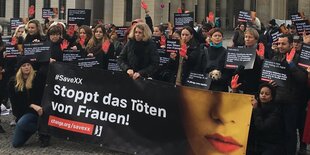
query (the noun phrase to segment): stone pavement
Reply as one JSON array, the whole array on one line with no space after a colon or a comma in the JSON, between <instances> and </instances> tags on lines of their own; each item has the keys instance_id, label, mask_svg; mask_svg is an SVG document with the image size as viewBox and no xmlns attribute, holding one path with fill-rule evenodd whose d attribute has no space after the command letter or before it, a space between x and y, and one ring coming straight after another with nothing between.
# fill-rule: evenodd
<instances>
[{"instance_id":1,"label":"stone pavement","mask_svg":"<svg viewBox=\"0 0 310 155\"><path fill-rule=\"evenodd\" d=\"M119 155L127 155L129 154L114 151L103 148L97 145L83 143L79 143L53 137L51 139L51 145L45 148L40 148L40 145L38 139L38 134L34 134L23 147L19 148L13 148L11 144L13 135L14 128L9 125L10 123L13 118L12 114L4 116L0 116L1 122L2 123L0 123L6 132L7 133L0 133L0 155L64 155Z\"/></svg>"}]
</instances>

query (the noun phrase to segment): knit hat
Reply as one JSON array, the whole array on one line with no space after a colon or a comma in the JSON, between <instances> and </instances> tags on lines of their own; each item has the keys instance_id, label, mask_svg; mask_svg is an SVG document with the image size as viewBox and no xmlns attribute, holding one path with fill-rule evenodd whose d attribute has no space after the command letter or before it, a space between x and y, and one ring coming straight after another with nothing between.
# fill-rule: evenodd
<instances>
[{"instance_id":1,"label":"knit hat","mask_svg":"<svg viewBox=\"0 0 310 155\"><path fill-rule=\"evenodd\" d=\"M22 65L26 63L30 63L32 66L32 63L29 57L23 56L19 56L21 57L18 57L17 69L19 69Z\"/></svg>"}]
</instances>

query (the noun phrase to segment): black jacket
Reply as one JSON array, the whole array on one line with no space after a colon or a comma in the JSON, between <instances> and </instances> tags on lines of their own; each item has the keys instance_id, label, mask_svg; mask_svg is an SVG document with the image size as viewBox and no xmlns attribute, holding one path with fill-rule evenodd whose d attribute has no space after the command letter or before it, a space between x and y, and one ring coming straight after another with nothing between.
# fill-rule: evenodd
<instances>
[{"instance_id":1,"label":"black jacket","mask_svg":"<svg viewBox=\"0 0 310 155\"><path fill-rule=\"evenodd\" d=\"M145 42L140 42L144 47L144 51L140 51L144 53L138 53L142 55L141 59L143 60L139 60L139 57L135 52L138 42L130 39L124 47L122 51L119 56L118 63L120 67L123 71L127 71L129 69L133 69L135 73L136 72L139 72L142 77L149 77L153 75L156 71L158 69L159 63L159 55L157 51L156 50L156 45L151 39Z\"/></svg>"},{"instance_id":2,"label":"black jacket","mask_svg":"<svg viewBox=\"0 0 310 155\"><path fill-rule=\"evenodd\" d=\"M290 64L287 63L285 54L282 54L278 52L273 58L272 60L275 61L283 63L286 67L287 80L286 81L286 86L282 87L277 87L277 94L275 100L279 103L297 104L304 103L305 97L306 88L307 84L307 71L297 66L299 55L297 54L296 53L292 63Z\"/></svg>"},{"instance_id":3,"label":"black jacket","mask_svg":"<svg viewBox=\"0 0 310 155\"><path fill-rule=\"evenodd\" d=\"M31 103L32 104L41 105L41 101L43 94L44 86L44 82L40 75L38 74L37 74L34 79L32 83L32 87L30 90L18 91L15 87L16 82L15 78L12 78L9 83L8 87L9 91L9 97L11 102L13 113L13 114L16 118L18 121L24 114L28 113L32 113L37 114L37 113L34 109L30 108Z\"/></svg>"},{"instance_id":4,"label":"black jacket","mask_svg":"<svg viewBox=\"0 0 310 155\"><path fill-rule=\"evenodd\" d=\"M225 68L225 61L227 53L226 49L223 47L216 48L211 46L206 48L205 44L201 44L200 50L202 50L198 52L200 53L195 69L198 72L202 73L207 76L211 71L215 70L219 70L221 73L221 78L218 80L213 80L210 87L210 90L219 91L228 91L228 85L230 77L226 69Z\"/></svg>"},{"instance_id":5,"label":"black jacket","mask_svg":"<svg viewBox=\"0 0 310 155\"><path fill-rule=\"evenodd\" d=\"M254 108L252 117L252 121L255 133L255 139L257 143L283 144L284 140L284 122L282 118L282 115L280 105L273 102L268 103L260 104L255 108Z\"/></svg>"}]
</instances>

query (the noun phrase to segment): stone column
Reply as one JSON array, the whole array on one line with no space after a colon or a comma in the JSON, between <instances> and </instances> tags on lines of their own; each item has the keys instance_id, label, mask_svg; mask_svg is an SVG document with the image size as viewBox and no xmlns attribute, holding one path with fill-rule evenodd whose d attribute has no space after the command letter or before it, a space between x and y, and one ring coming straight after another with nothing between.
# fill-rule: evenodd
<instances>
[{"instance_id":1,"label":"stone column","mask_svg":"<svg viewBox=\"0 0 310 155\"><path fill-rule=\"evenodd\" d=\"M179 0L175 1L177 0L171 0L170 5L171 3L170 7L171 5L170 12L170 21L172 24L173 26L174 24L174 13L177 13L178 8L181 8L181 2Z\"/></svg>"},{"instance_id":2,"label":"stone column","mask_svg":"<svg viewBox=\"0 0 310 155\"><path fill-rule=\"evenodd\" d=\"M23 18L27 18L28 16L28 9L29 1L27 0L22 0L20 4L20 16Z\"/></svg>"},{"instance_id":3,"label":"stone column","mask_svg":"<svg viewBox=\"0 0 310 155\"><path fill-rule=\"evenodd\" d=\"M113 16L113 1L111 0L105 0L104 3L104 24L112 23L113 19L112 20Z\"/></svg>"},{"instance_id":4,"label":"stone column","mask_svg":"<svg viewBox=\"0 0 310 155\"><path fill-rule=\"evenodd\" d=\"M113 20L112 24L113 23L117 26L121 26L125 25L125 0L114 0L113 11Z\"/></svg>"},{"instance_id":5,"label":"stone column","mask_svg":"<svg viewBox=\"0 0 310 155\"><path fill-rule=\"evenodd\" d=\"M91 26L92 24L94 21L93 22L94 15L94 11L93 13L94 7L93 9L94 1L95 0L89 0L85 1L85 9L89 9L92 10L91 15L91 22L90 20Z\"/></svg>"},{"instance_id":6,"label":"stone column","mask_svg":"<svg viewBox=\"0 0 310 155\"><path fill-rule=\"evenodd\" d=\"M261 23L268 23L268 22L270 19L271 11L269 10L275 9L273 8L271 9L270 7L271 2L268 0L258 0L260 1L256 1L256 16L260 19ZM281 9L280 8L280 6L282 5L278 5L276 9L275 10ZM273 1L277 1L279 0L275 0Z\"/></svg>"},{"instance_id":7,"label":"stone column","mask_svg":"<svg viewBox=\"0 0 310 155\"><path fill-rule=\"evenodd\" d=\"M43 1L39 1L37 0L35 4L35 19L39 20L42 24L44 21L44 19L42 19L42 15Z\"/></svg>"},{"instance_id":8,"label":"stone column","mask_svg":"<svg viewBox=\"0 0 310 155\"><path fill-rule=\"evenodd\" d=\"M221 16L220 15L221 21L221 29L222 27L225 31L227 27L226 21L227 17L226 18L227 10L227 0L221 0L221 4L220 8Z\"/></svg>"},{"instance_id":9,"label":"stone column","mask_svg":"<svg viewBox=\"0 0 310 155\"><path fill-rule=\"evenodd\" d=\"M299 0L298 3L298 9L300 12L304 12L305 16L308 17L309 20L310 14L310 6L309 8L310 4L310 1L308 0Z\"/></svg>"},{"instance_id":10,"label":"stone column","mask_svg":"<svg viewBox=\"0 0 310 155\"><path fill-rule=\"evenodd\" d=\"M14 1L12 0L8 1L6 1L6 7L5 5L6 9L5 14L5 18L9 19L13 17L13 15L14 9L13 11L14 5Z\"/></svg>"},{"instance_id":11,"label":"stone column","mask_svg":"<svg viewBox=\"0 0 310 155\"><path fill-rule=\"evenodd\" d=\"M244 0L244 10L253 11L249 9L251 9L251 0ZM235 3L235 5L239 5L237 4Z\"/></svg>"},{"instance_id":12,"label":"stone column","mask_svg":"<svg viewBox=\"0 0 310 155\"><path fill-rule=\"evenodd\" d=\"M206 20L206 17L207 15L205 11L207 8L205 8L206 4L205 6L206 1L204 0L198 0L197 4L198 8L198 14L197 18L199 18L197 20L199 23L204 20Z\"/></svg>"},{"instance_id":13,"label":"stone column","mask_svg":"<svg viewBox=\"0 0 310 155\"><path fill-rule=\"evenodd\" d=\"M139 18L141 18L141 12L144 10L142 9L141 8L141 7L140 3L141 5L141 0L133 0L133 4L132 8L133 6L132 10L133 10L132 14L132 18L133 20Z\"/></svg>"}]
</instances>

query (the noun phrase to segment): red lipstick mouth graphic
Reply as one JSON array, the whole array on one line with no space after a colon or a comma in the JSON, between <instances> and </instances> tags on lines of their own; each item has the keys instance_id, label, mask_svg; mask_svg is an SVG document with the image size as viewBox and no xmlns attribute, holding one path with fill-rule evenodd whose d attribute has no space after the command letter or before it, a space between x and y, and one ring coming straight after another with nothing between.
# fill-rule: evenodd
<instances>
[{"instance_id":1,"label":"red lipstick mouth graphic","mask_svg":"<svg viewBox=\"0 0 310 155\"><path fill-rule=\"evenodd\" d=\"M217 133L216 134L210 135L206 135L205 137L211 144L215 149L222 153L230 153L243 147L243 145L239 144L237 141L230 137L225 137Z\"/></svg>"}]
</instances>

